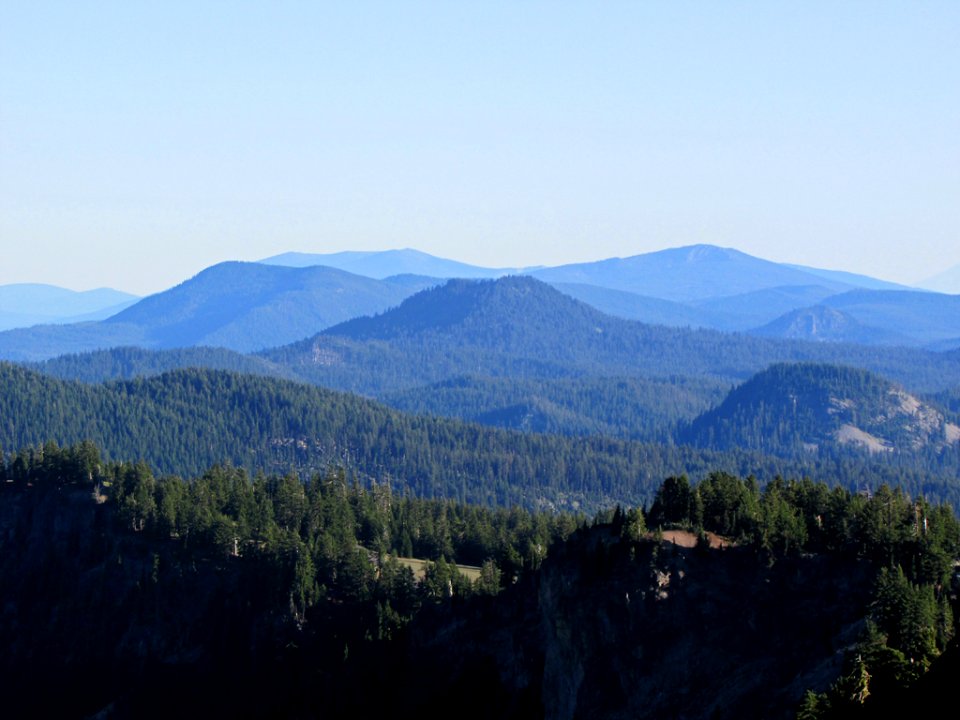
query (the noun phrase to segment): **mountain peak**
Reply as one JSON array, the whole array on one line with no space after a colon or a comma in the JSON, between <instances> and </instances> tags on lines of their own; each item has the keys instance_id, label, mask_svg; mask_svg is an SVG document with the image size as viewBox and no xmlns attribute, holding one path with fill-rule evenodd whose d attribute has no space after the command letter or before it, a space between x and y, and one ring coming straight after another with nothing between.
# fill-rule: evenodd
<instances>
[{"instance_id":1,"label":"mountain peak","mask_svg":"<svg viewBox=\"0 0 960 720\"><path fill-rule=\"evenodd\" d=\"M100 322L13 331L0 336L0 357L38 361L66 353L133 345L154 348L217 346L245 352L297 341L343 320L392 307L431 281L414 279L396 283L363 277L330 267L280 267L246 262L228 261L211 266L176 286L143 299Z\"/></svg>"},{"instance_id":2,"label":"mountain peak","mask_svg":"<svg viewBox=\"0 0 960 720\"><path fill-rule=\"evenodd\" d=\"M776 287L822 285L837 293L849 289L851 285L823 279L806 272L748 255L735 249L705 244L698 244L598 262L569 265L533 271L532 275L549 283L577 283L593 285L674 301L685 302L735 295Z\"/></svg>"},{"instance_id":3,"label":"mountain peak","mask_svg":"<svg viewBox=\"0 0 960 720\"><path fill-rule=\"evenodd\" d=\"M350 337L356 339L383 339L445 329L468 323L475 328L492 324L498 325L502 333L518 319L518 327L540 322L550 323L550 317L562 317L572 311L582 316L608 317L598 311L565 295L537 279L526 276L509 275L493 280L453 279L442 285L424 290L408 298L398 307L377 316L353 319L329 329L323 334Z\"/></svg>"},{"instance_id":4,"label":"mountain peak","mask_svg":"<svg viewBox=\"0 0 960 720\"><path fill-rule=\"evenodd\" d=\"M726 248L708 244L697 244L693 245L676 248L677 253L682 256L689 262L705 262L731 260L750 257L751 256L731 248Z\"/></svg>"}]
</instances>

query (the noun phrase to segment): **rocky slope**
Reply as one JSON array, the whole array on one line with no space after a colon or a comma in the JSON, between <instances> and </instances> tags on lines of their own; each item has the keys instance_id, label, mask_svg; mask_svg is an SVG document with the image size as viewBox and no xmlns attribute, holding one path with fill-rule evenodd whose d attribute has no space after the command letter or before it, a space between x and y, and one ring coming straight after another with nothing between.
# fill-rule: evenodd
<instances>
[{"instance_id":1,"label":"rocky slope","mask_svg":"<svg viewBox=\"0 0 960 720\"><path fill-rule=\"evenodd\" d=\"M699 445L722 448L738 446L759 449L778 454L844 447L860 448L871 453L933 451L956 448L960 440L960 427L940 410L910 394L897 385L864 370L836 366L812 364L779 364L759 373L730 393L720 406L698 417L683 434L684 439Z\"/></svg>"}]
</instances>

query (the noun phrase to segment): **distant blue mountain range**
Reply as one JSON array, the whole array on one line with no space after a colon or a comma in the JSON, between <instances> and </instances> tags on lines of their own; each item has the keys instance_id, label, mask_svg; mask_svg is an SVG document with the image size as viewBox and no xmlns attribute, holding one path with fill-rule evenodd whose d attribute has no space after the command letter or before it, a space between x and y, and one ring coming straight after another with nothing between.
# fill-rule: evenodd
<instances>
[{"instance_id":1,"label":"distant blue mountain range","mask_svg":"<svg viewBox=\"0 0 960 720\"><path fill-rule=\"evenodd\" d=\"M663 326L703 328L813 341L911 345L939 350L951 349L960 335L960 297L912 290L862 275L769 262L732 249L701 244L632 256L549 268L485 268L436 257L413 249L325 254L285 253L258 263L226 262L212 267L175 287L141 300L111 291L81 293L34 286L0 286L0 313L11 313L8 324L45 324L0 332L0 359L39 360L65 354L122 346L154 348L216 346L247 352L290 343L352 318L384 312L415 293L451 278L493 278L509 275L530 275L609 315ZM11 316L27 308L35 313L28 323ZM829 323L824 310L810 310L822 306L835 310Z\"/></svg>"},{"instance_id":2,"label":"distant blue mountain range","mask_svg":"<svg viewBox=\"0 0 960 720\"><path fill-rule=\"evenodd\" d=\"M960 294L960 265L956 265L921 282L921 287L938 292L954 294Z\"/></svg>"},{"instance_id":3,"label":"distant blue mountain range","mask_svg":"<svg viewBox=\"0 0 960 720\"><path fill-rule=\"evenodd\" d=\"M490 278L511 274L526 274L551 284L557 289L608 314L622 318L675 327L698 327L812 341L921 346L939 349L949 348L960 333L958 302L942 294L917 291L898 284L855 273L772 262L733 249L701 244L594 262L535 268L485 268L438 258L413 250L315 255L291 253L266 260L278 264L328 263L374 277L386 277L403 272L416 272L437 277ZM812 310L820 305L834 309L829 322L824 310ZM838 321L841 311L846 321Z\"/></svg>"},{"instance_id":4,"label":"distant blue mountain range","mask_svg":"<svg viewBox=\"0 0 960 720\"><path fill-rule=\"evenodd\" d=\"M0 333L0 359L36 361L61 355L124 346L159 348L214 346L245 352L288 343L317 332L329 326L357 316L381 312L400 303L406 297L437 282L433 279L405 276L393 281L374 280L327 267L290 268L250 263L229 262L215 265L173 288L148 297L103 321L21 328Z\"/></svg>"},{"instance_id":5,"label":"distant blue mountain range","mask_svg":"<svg viewBox=\"0 0 960 720\"><path fill-rule=\"evenodd\" d=\"M108 288L103 288L87 291L75 291L51 285L22 283L0 286L0 330L39 324L68 323L104 319L135 303L139 298L134 295Z\"/></svg>"},{"instance_id":6,"label":"distant blue mountain range","mask_svg":"<svg viewBox=\"0 0 960 720\"><path fill-rule=\"evenodd\" d=\"M439 278L492 278L523 272L516 268L486 268L437 257L412 249L398 249L372 252L349 251L326 254L318 254L290 252L261 260L265 264L293 267L322 266L332 267L371 278L382 279L397 275L409 274Z\"/></svg>"}]
</instances>

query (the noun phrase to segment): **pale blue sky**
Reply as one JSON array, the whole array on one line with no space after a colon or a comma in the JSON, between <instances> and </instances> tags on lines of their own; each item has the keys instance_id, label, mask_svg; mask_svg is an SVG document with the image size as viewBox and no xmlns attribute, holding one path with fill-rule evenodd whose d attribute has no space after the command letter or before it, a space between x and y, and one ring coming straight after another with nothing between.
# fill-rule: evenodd
<instances>
[{"instance_id":1,"label":"pale blue sky","mask_svg":"<svg viewBox=\"0 0 960 720\"><path fill-rule=\"evenodd\" d=\"M48 282L78 289L107 285L138 293L157 291L223 259L256 259L285 251L319 252L410 247L468 262L490 265L561 264L703 242L729 246L769 259L855 271L909 283L960 261L960 2L389 2L0 2L0 283Z\"/></svg>"}]
</instances>

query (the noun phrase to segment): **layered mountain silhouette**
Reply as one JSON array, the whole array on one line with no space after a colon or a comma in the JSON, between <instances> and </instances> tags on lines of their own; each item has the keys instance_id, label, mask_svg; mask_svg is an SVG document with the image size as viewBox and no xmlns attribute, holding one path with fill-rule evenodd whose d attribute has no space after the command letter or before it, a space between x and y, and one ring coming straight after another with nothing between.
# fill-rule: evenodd
<instances>
[{"instance_id":1,"label":"layered mountain silhouette","mask_svg":"<svg viewBox=\"0 0 960 720\"><path fill-rule=\"evenodd\" d=\"M416 285L376 281L327 267L281 268L252 263L224 263L207 269L188 282L148 298L107 321L113 324L127 323L150 328L151 336L161 348L195 345L214 345L245 351L281 344L357 315L375 312L397 304L414 290L433 283L428 279Z\"/></svg>"},{"instance_id":2,"label":"layered mountain silhouette","mask_svg":"<svg viewBox=\"0 0 960 720\"><path fill-rule=\"evenodd\" d=\"M567 265L533 271L531 275L547 282L580 283L600 286L674 301L687 302L741 294L774 287L818 285L840 293L857 285L820 276L807 271L757 258L733 249L706 245L693 245L623 258L613 258L597 262Z\"/></svg>"},{"instance_id":3,"label":"layered mountain silhouette","mask_svg":"<svg viewBox=\"0 0 960 720\"><path fill-rule=\"evenodd\" d=\"M954 294L960 293L960 265L956 265L921 282L920 285L925 288L938 292Z\"/></svg>"},{"instance_id":4,"label":"layered mountain silhouette","mask_svg":"<svg viewBox=\"0 0 960 720\"><path fill-rule=\"evenodd\" d=\"M608 314L627 319L676 327L698 327L732 331L749 331L766 326L795 311L825 304L847 312L854 321L877 331L865 331L851 322L848 334L839 325L830 333L812 339L820 341L930 346L960 335L960 322L954 299L935 293L916 293L901 285L854 273L771 262L733 249L701 244L618 258L546 268L486 268L439 258L412 250L318 254L288 253L263 261L287 265L326 264L378 279L405 272L444 278L493 278L522 273L544 281L557 289ZM776 336L776 328L765 328L760 334ZM795 331L788 331L785 337L803 337Z\"/></svg>"},{"instance_id":5,"label":"layered mountain silhouette","mask_svg":"<svg viewBox=\"0 0 960 720\"><path fill-rule=\"evenodd\" d=\"M263 352L262 356L317 384L375 395L427 385L464 375L548 379L596 376L664 378L672 376L711 377L729 382L742 381L773 363L800 360L865 366L919 390L938 390L960 379L960 370L947 356L904 348L865 348L860 346L779 340L701 330L657 326L610 317L531 277L507 277L490 281L453 280L410 297L398 307L378 316L353 319L300 342Z\"/></svg>"},{"instance_id":6,"label":"layered mountain silhouette","mask_svg":"<svg viewBox=\"0 0 960 720\"><path fill-rule=\"evenodd\" d=\"M555 288L563 293L612 316L654 324L676 327L697 327L723 329L737 325L737 316L728 313L723 309L717 309L708 303L704 307L641 295L636 293L593 285L577 283L549 283Z\"/></svg>"},{"instance_id":7,"label":"layered mountain silhouette","mask_svg":"<svg viewBox=\"0 0 960 720\"><path fill-rule=\"evenodd\" d=\"M373 252L351 251L332 253L305 253L289 252L267 258L261 261L265 264L294 267L321 266L333 267L356 274L379 279L383 279L397 275L409 274L440 278L492 278L519 272L519 268L508 268L498 269L481 267L438 257L412 249L399 249Z\"/></svg>"},{"instance_id":8,"label":"layered mountain silhouette","mask_svg":"<svg viewBox=\"0 0 960 720\"><path fill-rule=\"evenodd\" d=\"M947 340L960 335L960 296L918 291L883 291L858 289L828 298L822 303L842 311L866 325L897 333L923 343Z\"/></svg>"},{"instance_id":9,"label":"layered mountain silhouette","mask_svg":"<svg viewBox=\"0 0 960 720\"><path fill-rule=\"evenodd\" d=\"M796 310L815 305L835 294L833 290L819 285L804 285L802 286L782 286L762 289L736 295L711 298L690 303L699 310L713 313L717 320L711 327L727 331L744 331L764 325Z\"/></svg>"},{"instance_id":10,"label":"layered mountain silhouette","mask_svg":"<svg viewBox=\"0 0 960 720\"><path fill-rule=\"evenodd\" d=\"M857 320L849 314L835 308L822 305L791 311L762 327L752 330L753 334L760 336L796 339L820 342L849 342L874 345L879 344L909 344L908 339L897 333L867 326Z\"/></svg>"},{"instance_id":11,"label":"layered mountain silhouette","mask_svg":"<svg viewBox=\"0 0 960 720\"><path fill-rule=\"evenodd\" d=\"M958 347L955 340L960 332L960 296L928 292L911 291L867 290L860 289L822 298L817 305L788 312L775 320L751 331L755 334L773 337L786 337L818 341L847 342L865 344L899 344L945 349Z\"/></svg>"},{"instance_id":12,"label":"layered mountain silhouette","mask_svg":"<svg viewBox=\"0 0 960 720\"><path fill-rule=\"evenodd\" d=\"M791 264L786 264L786 266L834 281L865 289L888 290L906 290L910 288L901 284L887 281L860 274L843 271L823 269Z\"/></svg>"},{"instance_id":13,"label":"layered mountain silhouette","mask_svg":"<svg viewBox=\"0 0 960 720\"><path fill-rule=\"evenodd\" d=\"M443 282L439 277L454 275L501 277L507 269L482 268L435 257L411 249L378 253L288 254L268 259L271 264L227 262L212 267L175 287L142 300L104 320L30 327L0 333L0 358L33 362L61 355L124 346L160 349L195 346L216 346L246 352L285 345L344 321L386 310L420 290ZM537 278L611 316L678 328L709 328L730 332L758 331L760 335L805 338L791 312L816 306L828 306L849 316L848 324L833 323L831 331L808 338L820 341L872 344L899 344L950 350L960 333L960 297L887 288L889 283L848 273L781 265L730 249L699 245L634 256L560 267L522 270L529 277ZM319 262L337 263L366 275L314 264ZM565 325L563 318L548 321Z\"/></svg>"},{"instance_id":14,"label":"layered mountain silhouette","mask_svg":"<svg viewBox=\"0 0 960 720\"><path fill-rule=\"evenodd\" d=\"M286 268L250 263L229 262L215 265L173 288L144 299L104 321L61 326L43 326L0 333L0 358L19 360L40 360L63 354L130 345L152 348L215 346L246 352L291 342L349 318L380 311L395 305L411 294L436 282L432 279L404 277L396 281L376 280L325 267Z\"/></svg>"},{"instance_id":15,"label":"layered mountain silhouette","mask_svg":"<svg viewBox=\"0 0 960 720\"><path fill-rule=\"evenodd\" d=\"M109 288L102 288L86 291L75 291L47 284L18 283L0 286L0 331L40 324L61 324L104 319L135 303L139 298L134 295Z\"/></svg>"}]
</instances>

